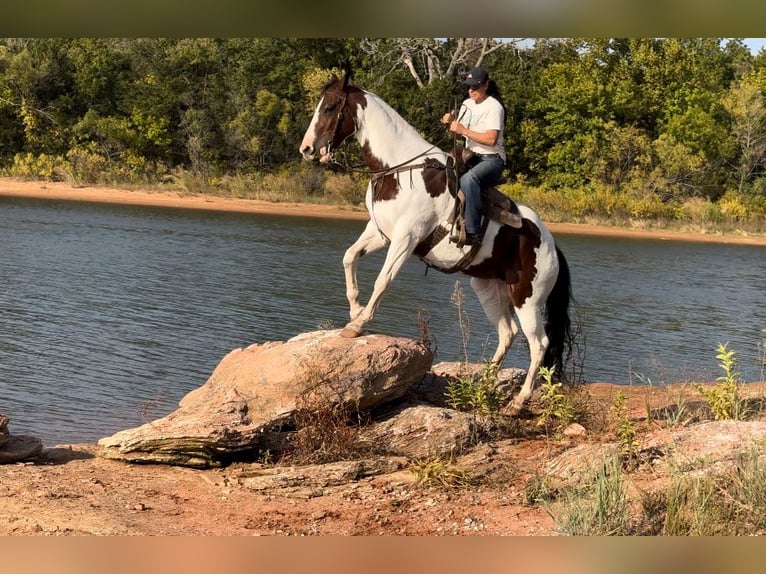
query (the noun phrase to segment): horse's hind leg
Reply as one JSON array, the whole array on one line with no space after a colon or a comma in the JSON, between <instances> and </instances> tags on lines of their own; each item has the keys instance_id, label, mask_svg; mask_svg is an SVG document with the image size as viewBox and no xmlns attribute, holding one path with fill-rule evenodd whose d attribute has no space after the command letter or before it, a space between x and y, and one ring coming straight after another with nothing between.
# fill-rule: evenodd
<instances>
[{"instance_id":1,"label":"horse's hind leg","mask_svg":"<svg viewBox=\"0 0 766 574\"><path fill-rule=\"evenodd\" d=\"M349 303L349 312L351 320L356 319L360 314L364 308L359 301L359 290L357 278L357 265L360 258L366 254L373 252L382 248L386 245L386 240L378 231L377 227L371 219L359 237L346 251L343 258L346 286L346 296ZM359 332L354 335L349 332L345 336L357 336Z\"/></svg>"},{"instance_id":2,"label":"horse's hind leg","mask_svg":"<svg viewBox=\"0 0 766 574\"><path fill-rule=\"evenodd\" d=\"M520 309L516 309L516 314L529 345L530 355L530 363L524 383L518 394L504 410L505 414L513 416L518 414L532 394L540 366L542 365L544 356L548 345L548 338L545 332L545 323L541 306L533 304L529 299Z\"/></svg>"},{"instance_id":3,"label":"horse's hind leg","mask_svg":"<svg viewBox=\"0 0 766 574\"><path fill-rule=\"evenodd\" d=\"M492 359L497 365L501 364L512 344L518 329L513 319L507 294L507 287L504 281L496 279L488 279L473 277L470 283L478 298L487 317L496 328L498 337L498 345Z\"/></svg>"}]
</instances>

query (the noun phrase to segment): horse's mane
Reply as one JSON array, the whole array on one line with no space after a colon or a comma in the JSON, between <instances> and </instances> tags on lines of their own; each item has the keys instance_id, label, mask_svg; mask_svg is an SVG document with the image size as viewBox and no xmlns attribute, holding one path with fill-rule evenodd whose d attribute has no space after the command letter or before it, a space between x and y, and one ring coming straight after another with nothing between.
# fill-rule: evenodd
<instances>
[{"instance_id":1,"label":"horse's mane","mask_svg":"<svg viewBox=\"0 0 766 574\"><path fill-rule=\"evenodd\" d=\"M421 140L426 146L432 146L420 133L417 129L413 126L395 109L379 96L372 92L366 90L362 90L369 100L373 100L381 110L386 117L389 124L395 127L399 135L405 137L409 137Z\"/></svg>"}]
</instances>

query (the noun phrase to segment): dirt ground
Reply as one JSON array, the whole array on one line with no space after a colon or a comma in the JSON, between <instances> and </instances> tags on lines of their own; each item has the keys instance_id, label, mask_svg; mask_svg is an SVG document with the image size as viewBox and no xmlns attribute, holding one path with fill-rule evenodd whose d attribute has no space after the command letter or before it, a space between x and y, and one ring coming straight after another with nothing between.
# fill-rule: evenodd
<instances>
[{"instance_id":1,"label":"dirt ground","mask_svg":"<svg viewBox=\"0 0 766 574\"><path fill-rule=\"evenodd\" d=\"M34 461L0 466L0 535L223 535L248 536L332 535L349 536L407 535L430 536L452 535L469 536L547 536L560 534L546 507L526 503L527 484L553 456L578 444L615 441L614 428L605 421L617 390L627 395L628 414L641 433L658 429L659 422L646 423L647 405L654 409L674 404L680 396L700 399L692 385L674 385L661 388L594 383L581 388L592 419L584 436L549 438L529 419L523 422L526 430L517 437L481 444L453 462L476 481L472 485L448 488L422 485L417 480L410 461L397 458L398 470L329 487L302 487L301 468L293 469L293 479L256 492L243 479L265 466L254 463L236 463L225 468L200 470L162 465L135 465L98 457L96 445L66 445L45 449L42 456ZM632 473L630 479L638 488L657 479L650 471ZM764 386L760 383L746 386L752 396L763 396Z\"/></svg>"},{"instance_id":2,"label":"dirt ground","mask_svg":"<svg viewBox=\"0 0 766 574\"><path fill-rule=\"evenodd\" d=\"M398 460L399 470L337 486L310 488L276 488L257 492L243 484L242 478L259 465L239 463L221 469L199 470L161 465L133 465L97 457L97 445L63 445L45 449L41 457L31 462L0 465L0 535L285 535L450 535L483 536L499 535L540 536L560 534L546 508L525 503L525 488L546 461L559 452L578 443L614 440L614 433L604 424L595 424L582 436L552 440L527 421L528 430L523 436L480 445L456 463L477 479L478 485L449 489L422 486L404 460ZM0 195L207 209L366 219L366 213L323 206L309 206L201 196L188 196L167 192L130 191L96 188L72 188L62 183L29 182L1 179ZM687 387L670 388L620 387L600 383L586 386L595 414L607 412L616 388L627 394L630 413L644 432L647 403L658 409L683 393L694 393ZM584 225L553 224L553 232L662 237L660 238L766 245L765 236L722 236L684 232L630 231ZM640 485L641 475L632 478Z\"/></svg>"}]
</instances>

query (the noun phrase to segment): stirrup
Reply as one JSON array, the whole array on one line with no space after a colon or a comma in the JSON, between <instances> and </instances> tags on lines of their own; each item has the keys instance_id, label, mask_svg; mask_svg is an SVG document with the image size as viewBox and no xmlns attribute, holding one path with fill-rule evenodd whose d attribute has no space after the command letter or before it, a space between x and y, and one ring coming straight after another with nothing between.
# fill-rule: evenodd
<instances>
[{"instance_id":1,"label":"stirrup","mask_svg":"<svg viewBox=\"0 0 766 574\"><path fill-rule=\"evenodd\" d=\"M461 217L455 224L454 227L456 227L455 233L451 234L449 238L449 243L455 243L458 248L462 248L465 244L467 232L466 234L465 221Z\"/></svg>"}]
</instances>

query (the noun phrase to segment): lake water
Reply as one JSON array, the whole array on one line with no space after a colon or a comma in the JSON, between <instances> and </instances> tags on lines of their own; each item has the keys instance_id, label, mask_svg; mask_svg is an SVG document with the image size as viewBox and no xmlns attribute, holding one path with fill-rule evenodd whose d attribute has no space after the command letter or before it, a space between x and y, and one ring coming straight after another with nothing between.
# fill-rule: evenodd
<instances>
[{"instance_id":1,"label":"lake water","mask_svg":"<svg viewBox=\"0 0 766 574\"><path fill-rule=\"evenodd\" d=\"M10 416L12 434L36 434L47 445L93 441L170 413L187 392L202 385L222 357L234 348L272 340L285 340L301 332L344 325L347 315L341 255L363 228L364 222L0 198L0 412ZM570 264L577 306L578 346L584 380L632 384L714 379L722 374L715 357L716 344L726 342L736 351L743 381L762 380L760 353L766 325L766 249L760 247L610 238L557 234L556 238ZM416 258L407 264L386 295L369 329L393 335L420 337L416 310L426 311L439 362L464 359L457 309L450 299L458 283L470 321L469 358L479 362L492 355L496 338L464 276L428 272ZM365 299L384 256L377 252L360 261L360 282ZM527 368L526 343L520 335L504 365Z\"/></svg>"}]
</instances>

